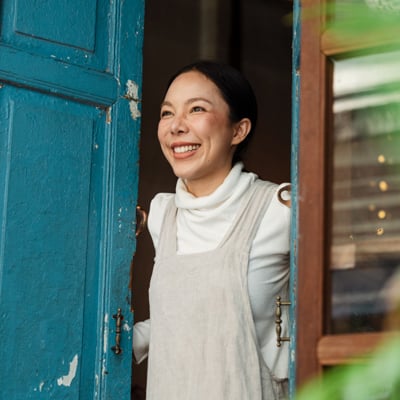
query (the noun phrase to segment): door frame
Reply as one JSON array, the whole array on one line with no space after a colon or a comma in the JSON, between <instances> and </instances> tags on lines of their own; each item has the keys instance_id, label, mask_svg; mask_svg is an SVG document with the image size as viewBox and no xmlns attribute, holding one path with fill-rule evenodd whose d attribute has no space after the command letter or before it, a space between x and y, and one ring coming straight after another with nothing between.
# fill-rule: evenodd
<instances>
[{"instance_id":1,"label":"door frame","mask_svg":"<svg viewBox=\"0 0 400 400\"><path fill-rule=\"evenodd\" d=\"M294 0L293 5L293 14L292 21L293 25L292 34L292 114L291 141L291 219L290 254L290 282L289 299L290 303L289 324L290 339L289 346L289 398L294 400L296 391L297 379L296 373L297 359L297 316L298 256L298 184L299 178L298 161L299 139L300 98L300 76L299 72L300 68L301 34L301 9L300 0Z\"/></svg>"}]
</instances>

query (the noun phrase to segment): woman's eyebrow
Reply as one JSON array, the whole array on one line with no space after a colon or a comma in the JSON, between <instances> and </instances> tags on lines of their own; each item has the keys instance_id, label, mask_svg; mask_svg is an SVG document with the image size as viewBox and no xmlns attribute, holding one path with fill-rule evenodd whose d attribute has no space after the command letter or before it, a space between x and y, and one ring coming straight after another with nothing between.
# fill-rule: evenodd
<instances>
[{"instance_id":1,"label":"woman's eyebrow","mask_svg":"<svg viewBox=\"0 0 400 400\"><path fill-rule=\"evenodd\" d=\"M201 97L196 97L188 99L185 103L190 104L197 101L202 101L206 102L210 104L214 104L211 101L205 98Z\"/></svg>"},{"instance_id":2,"label":"woman's eyebrow","mask_svg":"<svg viewBox=\"0 0 400 400\"><path fill-rule=\"evenodd\" d=\"M203 101L208 103L212 105L213 103L209 100L205 98L201 97L193 97L195 98L191 98L185 101L185 104L191 104L197 101ZM173 106L171 102L166 100L161 103L161 107L165 106L169 106L171 107Z\"/></svg>"},{"instance_id":3,"label":"woman's eyebrow","mask_svg":"<svg viewBox=\"0 0 400 400\"><path fill-rule=\"evenodd\" d=\"M172 106L172 104L168 101L163 101L160 106L160 107L167 106Z\"/></svg>"}]
</instances>

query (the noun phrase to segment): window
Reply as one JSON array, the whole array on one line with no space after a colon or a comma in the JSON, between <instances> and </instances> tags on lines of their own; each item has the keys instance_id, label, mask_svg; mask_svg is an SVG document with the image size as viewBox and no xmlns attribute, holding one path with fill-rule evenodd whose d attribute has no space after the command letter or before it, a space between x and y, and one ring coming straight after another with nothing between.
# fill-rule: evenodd
<instances>
[{"instance_id":1,"label":"window","mask_svg":"<svg viewBox=\"0 0 400 400\"><path fill-rule=\"evenodd\" d=\"M345 363L368 352L387 334L386 319L391 307L385 300L387 286L400 267L400 154L400 71L399 34L392 31L398 14L393 14L393 7L388 14L385 8L396 3L392 1L379 2L371 0L324 2L317 0L302 1L301 76L300 104L298 245L297 354L297 384L300 385L326 367Z\"/></svg>"}]
</instances>

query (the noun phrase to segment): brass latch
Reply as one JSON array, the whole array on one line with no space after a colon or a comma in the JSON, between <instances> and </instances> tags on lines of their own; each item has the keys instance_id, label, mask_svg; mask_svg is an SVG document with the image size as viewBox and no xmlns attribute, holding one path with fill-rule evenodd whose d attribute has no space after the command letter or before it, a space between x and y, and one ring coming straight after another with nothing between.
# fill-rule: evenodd
<instances>
[{"instance_id":1,"label":"brass latch","mask_svg":"<svg viewBox=\"0 0 400 400\"><path fill-rule=\"evenodd\" d=\"M122 353L122 349L120 345L121 339L121 329L122 321L124 318L123 314L122 316L121 308L118 308L117 312L118 313L113 315L113 319L117 320L116 321L116 328L115 333L116 331L115 341L115 345L111 347L111 349L116 355L120 355Z\"/></svg>"},{"instance_id":2,"label":"brass latch","mask_svg":"<svg viewBox=\"0 0 400 400\"><path fill-rule=\"evenodd\" d=\"M276 318L275 322L276 326L277 343L277 347L281 347L282 342L287 342L291 341L289 337L282 337L281 334L282 330L281 325L282 321L281 319L282 313L281 306L290 306L292 302L288 301L281 301L281 297L277 295L276 300L276 310L275 314Z\"/></svg>"},{"instance_id":3,"label":"brass latch","mask_svg":"<svg viewBox=\"0 0 400 400\"><path fill-rule=\"evenodd\" d=\"M143 232L146 227L147 222L147 218L148 216L146 211L141 208L142 207L138 205L136 208L136 237L137 237Z\"/></svg>"}]
</instances>

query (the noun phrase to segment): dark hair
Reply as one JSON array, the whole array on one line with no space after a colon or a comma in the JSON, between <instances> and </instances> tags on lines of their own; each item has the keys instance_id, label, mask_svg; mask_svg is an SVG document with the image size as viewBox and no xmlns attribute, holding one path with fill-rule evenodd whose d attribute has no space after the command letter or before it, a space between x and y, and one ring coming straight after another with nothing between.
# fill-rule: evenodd
<instances>
[{"instance_id":1,"label":"dark hair","mask_svg":"<svg viewBox=\"0 0 400 400\"><path fill-rule=\"evenodd\" d=\"M170 79L167 85L166 91L177 77L184 73L192 71L198 71L213 82L217 87L228 106L230 111L229 119L233 122L237 122L244 118L248 118L251 122L251 130L247 136L237 147L233 159L233 163L239 161L241 155L247 147L250 140L254 133L256 127L258 111L257 108L257 101L251 85L241 72L231 66L211 61L198 61L185 66L177 71Z\"/></svg>"}]
</instances>

